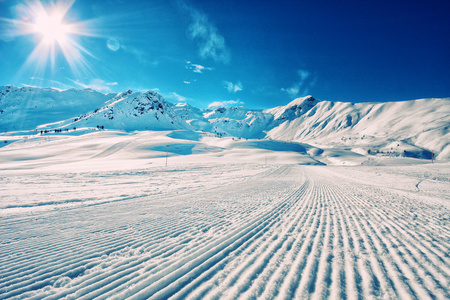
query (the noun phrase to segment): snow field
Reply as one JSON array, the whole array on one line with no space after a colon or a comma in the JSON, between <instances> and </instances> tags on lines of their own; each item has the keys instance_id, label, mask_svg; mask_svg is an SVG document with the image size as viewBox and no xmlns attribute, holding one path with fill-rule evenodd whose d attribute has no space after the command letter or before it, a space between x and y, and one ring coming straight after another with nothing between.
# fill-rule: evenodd
<instances>
[{"instance_id":1,"label":"snow field","mask_svg":"<svg viewBox=\"0 0 450 300\"><path fill-rule=\"evenodd\" d=\"M13 176L2 176L0 218L0 299L11 299L287 299L298 298L390 299L395 298L446 299L450 297L450 239L448 189L448 169L445 164L428 167L429 173L439 174L426 184L439 186L439 194L414 189L412 184L427 166L387 167L339 168L287 165L229 165L195 164L162 169L129 170L56 174L26 174L19 172ZM371 180L375 170L388 179ZM399 178L399 183L388 186L379 183L385 180L394 181Z\"/></svg>"}]
</instances>

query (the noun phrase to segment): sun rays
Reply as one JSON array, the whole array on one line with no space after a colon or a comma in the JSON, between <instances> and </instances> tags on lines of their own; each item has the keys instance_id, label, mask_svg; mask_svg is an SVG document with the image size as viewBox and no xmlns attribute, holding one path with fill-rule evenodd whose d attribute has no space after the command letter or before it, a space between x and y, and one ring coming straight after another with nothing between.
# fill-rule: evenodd
<instances>
[{"instance_id":1,"label":"sun rays","mask_svg":"<svg viewBox=\"0 0 450 300\"><path fill-rule=\"evenodd\" d=\"M42 42L47 43L53 43L57 42L59 44L65 42L66 34L70 32L71 26L63 23L63 18L64 16L58 13L52 14L54 15L49 15L45 12L37 17L34 26L34 30L42 35Z\"/></svg>"},{"instance_id":2,"label":"sun rays","mask_svg":"<svg viewBox=\"0 0 450 300\"><path fill-rule=\"evenodd\" d=\"M90 21L76 22L68 22L67 15L75 1L57 1L45 7L39 0L33 0L17 6L16 9L18 11L16 19L2 19L1 21L7 25L8 35L12 38L25 35L32 36L36 45L18 72L18 76L26 75L32 77L38 77L42 76L48 72L56 72L58 68L64 68L66 62L76 77L94 74L88 63L86 56L94 57L87 49L82 46L80 37L85 36L95 36L89 26Z\"/></svg>"}]
</instances>

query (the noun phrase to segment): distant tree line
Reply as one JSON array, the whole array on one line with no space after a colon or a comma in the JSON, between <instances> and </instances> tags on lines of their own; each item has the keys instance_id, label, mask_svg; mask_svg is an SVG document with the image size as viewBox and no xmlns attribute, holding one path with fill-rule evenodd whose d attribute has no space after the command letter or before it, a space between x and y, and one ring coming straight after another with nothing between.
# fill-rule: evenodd
<instances>
[{"instance_id":1,"label":"distant tree line","mask_svg":"<svg viewBox=\"0 0 450 300\"><path fill-rule=\"evenodd\" d=\"M54 133L69 132L70 129L68 128L64 128L66 129L62 129L46 130L41 130L40 133L41 135L54 132ZM98 125L96 126L97 130L104 130L104 126L102 125ZM72 129L73 131L77 131L75 130L78 128L74 127Z\"/></svg>"},{"instance_id":2,"label":"distant tree line","mask_svg":"<svg viewBox=\"0 0 450 300\"><path fill-rule=\"evenodd\" d=\"M64 129L56 129L52 131L53 130L42 130L40 131L41 135L47 133L52 133L50 132L59 133L64 131L66 132L70 131L69 130L67 127L66 129L62 130Z\"/></svg>"}]
</instances>

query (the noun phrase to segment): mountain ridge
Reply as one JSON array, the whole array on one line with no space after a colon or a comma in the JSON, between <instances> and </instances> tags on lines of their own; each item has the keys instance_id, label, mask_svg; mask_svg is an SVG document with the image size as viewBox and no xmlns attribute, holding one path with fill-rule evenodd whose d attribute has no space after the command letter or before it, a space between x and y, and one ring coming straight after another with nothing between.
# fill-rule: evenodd
<instances>
[{"instance_id":1,"label":"mountain ridge","mask_svg":"<svg viewBox=\"0 0 450 300\"><path fill-rule=\"evenodd\" d=\"M213 109L200 109L185 103L170 103L155 91L139 92L127 91L120 93L103 94L90 89L82 90L59 90L48 88L25 87L21 88L8 85L0 88L0 132L23 131L39 131L73 128L100 128L130 131L161 130L185 130L209 132L218 136L232 136L249 139L269 138L275 140L303 142L324 147L332 147L336 146L367 151L374 149L381 151L419 151L421 156L429 156L432 151L439 157L445 159L450 158L450 98L434 98L395 102L365 103L337 102L318 100L311 96L297 98L285 105L267 109L250 109L243 107L220 107ZM386 145L395 145L387 148Z\"/></svg>"}]
</instances>

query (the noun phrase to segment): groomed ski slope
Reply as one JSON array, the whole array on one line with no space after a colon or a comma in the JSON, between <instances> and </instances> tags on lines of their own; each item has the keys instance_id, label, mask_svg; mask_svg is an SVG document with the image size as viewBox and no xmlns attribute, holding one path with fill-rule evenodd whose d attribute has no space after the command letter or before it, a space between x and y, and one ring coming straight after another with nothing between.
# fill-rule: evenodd
<instances>
[{"instance_id":1,"label":"groomed ski slope","mask_svg":"<svg viewBox=\"0 0 450 300\"><path fill-rule=\"evenodd\" d=\"M43 172L25 173L18 172L1 177L0 242L0 299L299 299L303 298L356 299L450 299L450 204L449 164L391 167L332 167L289 165L261 165L249 164L199 164L131 170L56 174Z\"/></svg>"}]
</instances>

